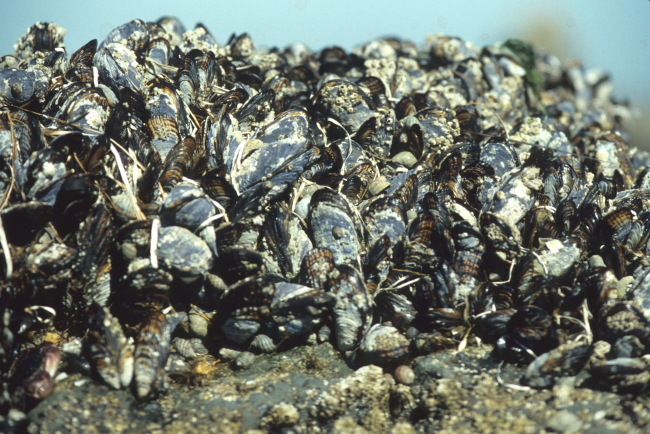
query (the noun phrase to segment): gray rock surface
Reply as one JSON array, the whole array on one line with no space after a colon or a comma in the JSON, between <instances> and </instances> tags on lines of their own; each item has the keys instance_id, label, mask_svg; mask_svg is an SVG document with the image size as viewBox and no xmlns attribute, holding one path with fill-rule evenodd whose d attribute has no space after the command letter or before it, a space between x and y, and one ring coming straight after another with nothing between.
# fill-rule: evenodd
<instances>
[{"instance_id":1,"label":"gray rock surface","mask_svg":"<svg viewBox=\"0 0 650 434\"><path fill-rule=\"evenodd\" d=\"M172 375L168 380L168 390L150 402L138 403L130 390L116 391L75 373L55 385L53 394L29 412L22 426L30 433L78 432L149 432L156 433L201 432L364 433L467 432L532 433L581 431L587 433L628 432L646 432L650 419L650 400L646 397L630 397L585 388L590 378L578 376L559 382L550 390L536 390L518 385L524 370L510 365L499 366L499 361L490 356L491 346L470 347L459 353L449 350L415 358L410 363L417 377L412 385L397 384L392 375L371 364L353 372L329 343L313 346L304 346L284 352L257 356L254 363L247 369L236 370L233 361L215 363L213 371L206 373L193 372L185 376Z\"/></svg>"}]
</instances>

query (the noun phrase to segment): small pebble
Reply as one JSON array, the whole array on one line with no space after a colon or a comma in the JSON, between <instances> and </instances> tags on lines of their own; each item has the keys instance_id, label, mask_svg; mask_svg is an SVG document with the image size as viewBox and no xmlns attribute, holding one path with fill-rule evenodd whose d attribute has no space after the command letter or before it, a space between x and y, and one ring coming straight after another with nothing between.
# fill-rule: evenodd
<instances>
[{"instance_id":1,"label":"small pebble","mask_svg":"<svg viewBox=\"0 0 650 434\"><path fill-rule=\"evenodd\" d=\"M403 384L408 385L413 383L415 379L415 375L413 370L411 367L404 365L400 365L395 369L394 376L397 382Z\"/></svg>"},{"instance_id":2,"label":"small pebble","mask_svg":"<svg viewBox=\"0 0 650 434\"><path fill-rule=\"evenodd\" d=\"M67 373L63 372L61 372L57 374L55 378L55 382L60 382L68 378L69 377Z\"/></svg>"},{"instance_id":3,"label":"small pebble","mask_svg":"<svg viewBox=\"0 0 650 434\"><path fill-rule=\"evenodd\" d=\"M318 342L321 343L328 341L330 337L331 333L331 330L326 324L319 329L317 336L318 336Z\"/></svg>"},{"instance_id":4,"label":"small pebble","mask_svg":"<svg viewBox=\"0 0 650 434\"><path fill-rule=\"evenodd\" d=\"M567 410L561 410L552 416L548 421L546 427L550 430L556 432L574 432L580 429L582 424L578 416L571 412Z\"/></svg>"},{"instance_id":5,"label":"small pebble","mask_svg":"<svg viewBox=\"0 0 650 434\"><path fill-rule=\"evenodd\" d=\"M220 348L219 353L220 359L225 360L232 360L236 358L241 352L230 348Z\"/></svg>"},{"instance_id":6,"label":"small pebble","mask_svg":"<svg viewBox=\"0 0 650 434\"><path fill-rule=\"evenodd\" d=\"M246 351L240 353L235 359L235 366L239 369L246 369L254 364L256 358L254 354L250 352Z\"/></svg>"}]
</instances>

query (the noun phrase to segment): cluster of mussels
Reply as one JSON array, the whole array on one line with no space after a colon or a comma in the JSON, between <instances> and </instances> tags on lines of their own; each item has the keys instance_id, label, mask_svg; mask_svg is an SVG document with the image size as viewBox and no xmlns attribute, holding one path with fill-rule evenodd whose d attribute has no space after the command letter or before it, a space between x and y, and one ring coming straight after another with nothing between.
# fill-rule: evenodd
<instances>
[{"instance_id":1,"label":"cluster of mussels","mask_svg":"<svg viewBox=\"0 0 650 434\"><path fill-rule=\"evenodd\" d=\"M47 396L61 358L116 389L131 386L138 399L148 399L162 389L170 353L189 361L209 353L223 359L233 353L244 367L259 353L328 340L355 367L373 363L389 370L417 355L484 342L495 344L495 355L511 363L529 365L522 383L547 388L559 377L587 369L602 387L621 392L641 392L649 386L650 310L650 157L645 151L628 150L622 125L628 109L611 98L609 77L573 64L563 69L556 57L538 54L518 39L478 50L459 38L436 35L418 48L410 42L391 38L373 41L350 52L332 46L315 53L299 43L284 49L257 49L248 34L234 35L221 47L204 25L188 31L174 18L153 22L131 21L111 31L101 43L92 40L68 57L61 40L66 31L51 23L36 23L15 45L16 54L0 57L0 248L0 364L4 408Z\"/></svg>"}]
</instances>

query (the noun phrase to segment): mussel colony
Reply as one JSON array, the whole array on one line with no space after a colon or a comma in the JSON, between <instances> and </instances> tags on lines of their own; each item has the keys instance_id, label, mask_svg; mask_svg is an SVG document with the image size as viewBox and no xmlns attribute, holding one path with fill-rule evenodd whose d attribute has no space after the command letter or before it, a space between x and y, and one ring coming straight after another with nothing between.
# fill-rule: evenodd
<instances>
[{"instance_id":1,"label":"mussel colony","mask_svg":"<svg viewBox=\"0 0 650 434\"><path fill-rule=\"evenodd\" d=\"M522 382L531 387L550 387L557 377L588 369L603 388L623 393L642 393L649 385L650 322L650 191L649 154L626 146L626 107L612 99L609 79L576 63L563 67L555 56L536 54L529 45L515 39L479 50L459 38L436 35L422 45L391 38L373 41L350 52L332 46L315 53L299 43L283 49L258 49L248 34L234 35L222 46L202 24L187 32L177 20L165 17L157 22L132 21L113 30L99 45L94 39L68 57L61 40L66 31L51 23L36 23L15 45L16 53L0 58L0 202L1 216L0 304L2 407L27 406L49 394L60 360L116 389L130 387L137 398L146 401L164 389L166 371L188 366L205 356L224 360L231 353L238 367L250 365L257 354L328 340L352 367L374 364L411 378L403 365L416 355L483 342L495 345L495 357L528 367Z\"/></svg>"}]
</instances>

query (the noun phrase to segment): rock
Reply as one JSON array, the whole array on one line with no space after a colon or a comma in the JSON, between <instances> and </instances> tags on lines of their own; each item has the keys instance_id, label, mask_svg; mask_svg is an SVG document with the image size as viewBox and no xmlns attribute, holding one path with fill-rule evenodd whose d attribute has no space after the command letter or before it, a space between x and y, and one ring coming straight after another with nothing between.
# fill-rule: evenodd
<instances>
[{"instance_id":1,"label":"rock","mask_svg":"<svg viewBox=\"0 0 650 434\"><path fill-rule=\"evenodd\" d=\"M281 403L271 408L262 419L261 424L272 429L276 429L295 425L298 421L300 416L298 410L294 405L286 403Z\"/></svg>"},{"instance_id":2,"label":"rock","mask_svg":"<svg viewBox=\"0 0 650 434\"><path fill-rule=\"evenodd\" d=\"M573 413L567 410L561 410L552 416L548 421L546 427L551 431L564 433L565 432L574 432L580 429L582 425L582 423L578 417Z\"/></svg>"},{"instance_id":3,"label":"rock","mask_svg":"<svg viewBox=\"0 0 650 434\"><path fill-rule=\"evenodd\" d=\"M250 352L246 351L242 352L235 357L235 366L239 369L247 369L255 363L255 355Z\"/></svg>"},{"instance_id":4,"label":"rock","mask_svg":"<svg viewBox=\"0 0 650 434\"><path fill-rule=\"evenodd\" d=\"M260 432L343 432L378 433L449 432L476 431L475 427L482 427L489 431L514 432L536 432L554 429L573 429L572 421L587 432L641 432L650 422L650 404L645 400L623 400L616 394L559 384L552 390L514 390L507 385L516 385L526 369L507 364L499 367L499 360L491 358L491 346L468 347L460 354L454 349L415 358L412 363L417 378L412 385L397 384L377 366L368 366L352 371L328 342L311 347L298 347L280 353L260 354L248 369L235 370L232 363L219 363L212 374L202 381L202 386L187 387L191 379L175 376L168 380L168 390L146 406L139 405L129 390L111 390L76 373L56 384L51 395L29 412L21 426L31 433L47 432L89 431L98 427L110 432ZM503 385L497 382L497 372Z\"/></svg>"}]
</instances>

